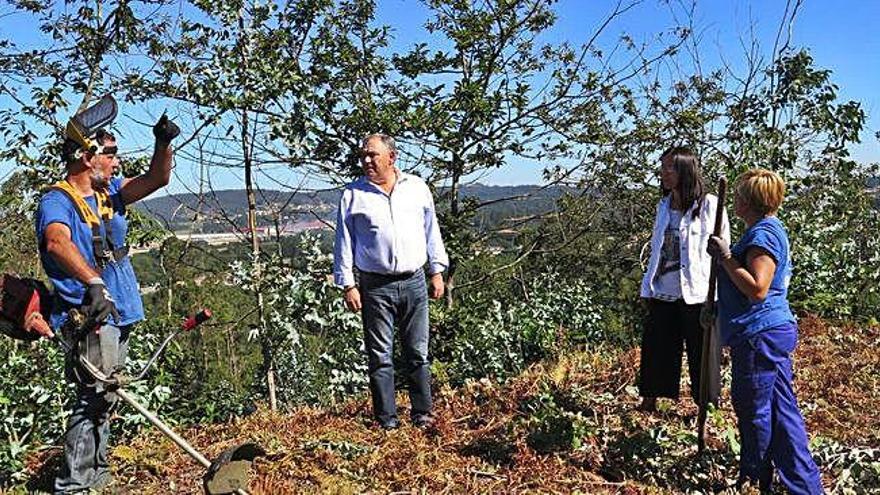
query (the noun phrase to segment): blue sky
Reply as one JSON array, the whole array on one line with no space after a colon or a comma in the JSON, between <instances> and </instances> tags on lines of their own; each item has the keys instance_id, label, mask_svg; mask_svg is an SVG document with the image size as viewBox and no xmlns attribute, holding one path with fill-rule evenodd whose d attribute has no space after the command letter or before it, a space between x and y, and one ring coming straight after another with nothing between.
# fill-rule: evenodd
<instances>
[{"instance_id":1,"label":"blue sky","mask_svg":"<svg viewBox=\"0 0 880 495\"><path fill-rule=\"evenodd\" d=\"M860 144L851 149L853 156L859 161L880 161L880 143L873 135L880 130L880 37L876 34L880 26L880 0L804 0L792 29L792 47L808 47L817 66L833 71L832 79L839 87L840 98L860 101L869 119ZM701 39L700 53L707 68L716 68L722 58L735 67L743 65L743 54L740 39L749 37L752 29L768 58L787 0L697 0L694 16L695 27ZM609 26L598 42L600 47L612 47L623 33L627 33L637 41L648 41L683 18L685 0L645 0ZM566 40L578 45L586 40L617 4L617 0L560 0L556 6L559 19L544 41L557 42ZM378 0L378 22L392 26L394 50L406 49L417 42L431 41L423 26L429 12L419 0ZM131 147L143 147L151 142L149 127L143 124L158 116L167 106L157 102L137 108L122 103L118 123ZM519 184L540 182L542 166L536 163L517 162L479 178L481 182L492 184ZM9 37L28 45L38 36L34 24L13 22L8 17L0 28L0 37ZM166 192L180 192L197 187L198 171L181 160L177 165L176 176ZM241 187L243 179L234 171L212 172L213 187L220 189ZM298 179L281 167L267 171L287 183L297 183ZM264 187L271 188L276 186L266 179L260 181Z\"/></svg>"},{"instance_id":2,"label":"blue sky","mask_svg":"<svg viewBox=\"0 0 880 495\"><path fill-rule=\"evenodd\" d=\"M840 98L860 101L869 119L860 144L851 149L853 156L860 161L880 161L880 144L874 136L880 127L880 0L805 0L798 12L792 31L792 46L809 48L817 67L833 70L832 80L838 85ZM741 38L748 38L753 30L765 53L769 54L786 7L786 0L697 0L694 15L695 30L701 35L701 51L708 68L716 65L722 57L735 66L743 64ZM675 23L674 16L681 20L684 13L680 2L672 1L647 0L626 13L607 29L599 43L610 47L623 32L631 35L637 40L649 40ZM589 37L606 15L613 11L616 1L602 0L561 0L556 7L559 18L547 41L582 41ZM407 47L428 36L422 25L428 13L421 3L411 0L379 0L379 19L394 27L396 47ZM487 183L502 184L534 183L540 180L541 166L537 164L520 163L491 173L480 180Z\"/></svg>"}]
</instances>

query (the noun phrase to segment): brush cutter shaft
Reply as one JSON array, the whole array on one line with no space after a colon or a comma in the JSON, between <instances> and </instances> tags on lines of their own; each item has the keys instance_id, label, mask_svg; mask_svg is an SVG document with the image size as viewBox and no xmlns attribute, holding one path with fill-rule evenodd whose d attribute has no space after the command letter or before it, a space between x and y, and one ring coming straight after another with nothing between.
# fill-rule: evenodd
<instances>
[{"instance_id":1,"label":"brush cutter shaft","mask_svg":"<svg viewBox=\"0 0 880 495\"><path fill-rule=\"evenodd\" d=\"M116 387L113 392L134 408L162 432L206 468L212 464L208 460L163 422L136 401L122 387ZM79 361L86 371L97 380L107 384L118 385L115 379L107 377L103 372L88 360L85 356L80 354ZM63 340L56 337L53 339L67 352L72 352L70 346Z\"/></svg>"},{"instance_id":2,"label":"brush cutter shaft","mask_svg":"<svg viewBox=\"0 0 880 495\"><path fill-rule=\"evenodd\" d=\"M118 396L135 409L161 431L165 435L173 441L193 458L206 468L210 466L210 461L206 458L175 432L157 417L141 405L124 390L120 388L114 391Z\"/></svg>"},{"instance_id":3,"label":"brush cutter shaft","mask_svg":"<svg viewBox=\"0 0 880 495\"><path fill-rule=\"evenodd\" d=\"M211 467L211 462L184 439L175 432L155 415L144 407L122 388L118 388L113 392L132 407L165 435L205 468ZM250 495L247 491L242 489L238 489L234 492L240 495ZM81 361L88 364L89 367L94 368L84 357Z\"/></svg>"},{"instance_id":4,"label":"brush cutter shaft","mask_svg":"<svg viewBox=\"0 0 880 495\"><path fill-rule=\"evenodd\" d=\"M206 457L199 452L190 444L156 416L139 403L127 392L121 386L112 390L115 394L132 407L165 435L205 468L209 468L212 464ZM108 378L90 362L84 356L80 356L80 362L95 379L108 383L115 383L112 378ZM234 492L239 495L250 495L247 491L242 489L238 489Z\"/></svg>"}]
</instances>

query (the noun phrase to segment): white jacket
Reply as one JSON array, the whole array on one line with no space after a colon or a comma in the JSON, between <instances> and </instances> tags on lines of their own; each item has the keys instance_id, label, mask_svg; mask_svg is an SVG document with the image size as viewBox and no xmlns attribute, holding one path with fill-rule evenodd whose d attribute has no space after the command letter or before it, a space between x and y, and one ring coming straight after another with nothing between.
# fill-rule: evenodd
<instances>
[{"instance_id":1,"label":"white jacket","mask_svg":"<svg viewBox=\"0 0 880 495\"><path fill-rule=\"evenodd\" d=\"M717 200L715 195L707 194L696 219L693 218L694 205L683 215L679 227L681 246L681 265L680 276L682 296L686 304L697 304L705 302L708 290L711 257L706 250L709 237L713 232ZM664 239L664 234L669 218L671 195L666 195L658 204L651 240L651 254L647 269L643 277L640 294L641 298L650 298L654 296L653 284L660 260L661 250ZM721 237L730 242L730 237L728 218L725 209L722 219Z\"/></svg>"}]
</instances>

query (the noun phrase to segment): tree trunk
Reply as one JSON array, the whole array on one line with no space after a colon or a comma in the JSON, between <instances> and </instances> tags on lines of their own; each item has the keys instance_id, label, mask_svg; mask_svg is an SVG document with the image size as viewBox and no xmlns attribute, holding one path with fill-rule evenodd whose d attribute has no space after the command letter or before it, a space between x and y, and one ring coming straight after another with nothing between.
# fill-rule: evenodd
<instances>
[{"instance_id":1,"label":"tree trunk","mask_svg":"<svg viewBox=\"0 0 880 495\"><path fill-rule=\"evenodd\" d=\"M461 169L457 166L460 160L457 156L453 156L453 167L452 184L450 190L450 217L455 220L460 214L459 194L460 184L460 174L456 171ZM455 253L450 254L450 260L445 283L445 300L447 308L451 309L454 305L455 275L457 267Z\"/></svg>"},{"instance_id":2,"label":"tree trunk","mask_svg":"<svg viewBox=\"0 0 880 495\"><path fill-rule=\"evenodd\" d=\"M248 109L244 108L241 113L241 141L243 154L245 174L245 184L248 207L248 224L252 247L252 253L256 269L254 275L256 290L256 299L262 356L270 407L272 411L277 411L277 400L275 380L275 368L273 352L271 341L267 333L264 302L261 290L260 245L257 231L256 210L256 201L254 189L252 152L249 140L249 116ZM249 37L244 25L244 13L243 8L239 18L242 67L243 79L247 78ZM248 88L247 81L243 81L242 88ZM247 104L247 94L245 89L245 107Z\"/></svg>"}]
</instances>

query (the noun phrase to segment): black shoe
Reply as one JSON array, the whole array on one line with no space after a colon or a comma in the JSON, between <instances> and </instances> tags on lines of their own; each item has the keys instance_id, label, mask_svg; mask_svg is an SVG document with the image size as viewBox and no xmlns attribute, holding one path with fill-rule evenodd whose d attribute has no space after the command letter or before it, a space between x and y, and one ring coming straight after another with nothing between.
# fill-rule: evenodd
<instances>
[{"instance_id":1,"label":"black shoe","mask_svg":"<svg viewBox=\"0 0 880 495\"><path fill-rule=\"evenodd\" d=\"M387 431L396 429L400 427L400 423L398 419L393 418L379 424L382 429Z\"/></svg>"},{"instance_id":2,"label":"black shoe","mask_svg":"<svg viewBox=\"0 0 880 495\"><path fill-rule=\"evenodd\" d=\"M412 418L412 422L413 426L420 429L424 429L429 427L433 424L434 420L432 416L426 414L424 415L418 415Z\"/></svg>"}]
</instances>

